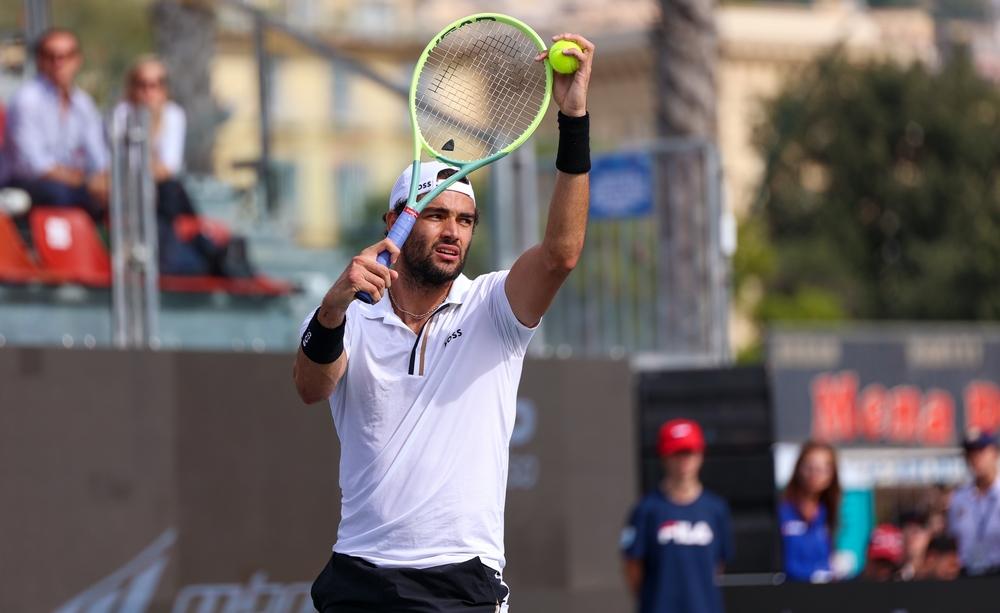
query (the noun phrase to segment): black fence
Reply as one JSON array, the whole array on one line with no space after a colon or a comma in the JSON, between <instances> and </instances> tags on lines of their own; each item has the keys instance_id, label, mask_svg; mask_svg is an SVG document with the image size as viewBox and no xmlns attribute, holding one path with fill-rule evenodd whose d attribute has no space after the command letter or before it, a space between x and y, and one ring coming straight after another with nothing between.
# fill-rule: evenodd
<instances>
[{"instance_id":1,"label":"black fence","mask_svg":"<svg viewBox=\"0 0 1000 613\"><path fill-rule=\"evenodd\" d=\"M724 590L727 613L843 613L848 610L852 613L997 613L1000 609L1000 576L943 582L870 583L856 581L822 585L789 583L777 586L729 587Z\"/></svg>"}]
</instances>

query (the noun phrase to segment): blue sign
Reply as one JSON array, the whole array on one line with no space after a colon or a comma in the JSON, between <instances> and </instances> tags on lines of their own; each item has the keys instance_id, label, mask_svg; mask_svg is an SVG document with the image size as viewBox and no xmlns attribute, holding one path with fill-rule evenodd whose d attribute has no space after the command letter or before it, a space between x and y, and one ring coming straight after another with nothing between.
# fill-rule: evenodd
<instances>
[{"instance_id":1,"label":"blue sign","mask_svg":"<svg viewBox=\"0 0 1000 613\"><path fill-rule=\"evenodd\" d=\"M651 164L650 158L646 153L630 152L598 156L593 161L590 176L590 219L595 220L610 220L650 216L653 209L653 194Z\"/></svg>"}]
</instances>

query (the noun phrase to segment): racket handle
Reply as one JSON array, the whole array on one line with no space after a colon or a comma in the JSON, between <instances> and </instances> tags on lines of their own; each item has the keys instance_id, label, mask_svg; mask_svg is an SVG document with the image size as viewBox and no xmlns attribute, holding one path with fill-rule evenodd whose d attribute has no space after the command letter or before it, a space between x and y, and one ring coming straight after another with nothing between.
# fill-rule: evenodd
<instances>
[{"instance_id":1,"label":"racket handle","mask_svg":"<svg viewBox=\"0 0 1000 613\"><path fill-rule=\"evenodd\" d=\"M368 292L360 291L355 294L355 298L367 304L373 304L374 300ZM386 250L381 252L377 257L377 261L381 264L388 267L391 257L390 252Z\"/></svg>"},{"instance_id":2,"label":"racket handle","mask_svg":"<svg viewBox=\"0 0 1000 613\"><path fill-rule=\"evenodd\" d=\"M397 218L390 230L387 238L397 247L401 247L410 233L417 218L418 214L410 208L406 208ZM387 250L380 252L376 260L381 264L387 267L390 265L391 253ZM360 291L355 294L355 298L367 304L374 304L372 296L365 291Z\"/></svg>"}]
</instances>

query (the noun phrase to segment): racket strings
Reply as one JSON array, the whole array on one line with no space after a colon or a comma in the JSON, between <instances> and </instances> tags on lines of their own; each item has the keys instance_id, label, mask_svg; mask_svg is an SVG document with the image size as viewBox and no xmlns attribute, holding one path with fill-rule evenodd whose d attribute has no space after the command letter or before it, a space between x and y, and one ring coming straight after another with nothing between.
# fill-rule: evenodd
<instances>
[{"instance_id":1,"label":"racket strings","mask_svg":"<svg viewBox=\"0 0 1000 613\"><path fill-rule=\"evenodd\" d=\"M475 127L488 118L482 116L482 112L489 109L480 105L484 102L495 102L498 96L499 83L494 82L485 84L488 89L483 96L483 76L488 75L484 57L488 58L490 47L486 43L495 41L492 36L490 41L474 40L470 51L456 44L440 53L440 61L446 67L434 84L433 92L438 95L436 100L422 100L424 108L429 109L434 117L449 124L449 128L464 128L468 132L485 141L490 141L489 126L478 128ZM434 111L430 103L439 102L438 106L449 112ZM463 119L466 126L460 125Z\"/></svg>"},{"instance_id":2,"label":"racket strings","mask_svg":"<svg viewBox=\"0 0 1000 613\"><path fill-rule=\"evenodd\" d=\"M531 128L545 101L546 76L544 66L533 61L539 50L531 38L512 25L488 20L464 26L446 36L429 54L419 77L415 105L418 127L427 143L436 151L456 160L467 161L485 158L506 148Z\"/></svg>"},{"instance_id":3,"label":"racket strings","mask_svg":"<svg viewBox=\"0 0 1000 613\"><path fill-rule=\"evenodd\" d=\"M530 126L540 106L540 99L533 108L528 107L525 95L532 91L532 78L534 77L540 87L544 88L544 69L532 59L537 50L529 40L527 47L517 48L517 42L525 42L526 38L518 31L520 41L511 36L498 37L492 36L488 39L491 44L479 57L487 64L492 59L486 50L500 50L502 57L523 59L520 66L511 61L504 66L507 71L502 78L493 79L488 96L493 105L492 110L502 110L497 120L499 125L509 127L517 136ZM523 119L519 124L518 119Z\"/></svg>"}]
</instances>

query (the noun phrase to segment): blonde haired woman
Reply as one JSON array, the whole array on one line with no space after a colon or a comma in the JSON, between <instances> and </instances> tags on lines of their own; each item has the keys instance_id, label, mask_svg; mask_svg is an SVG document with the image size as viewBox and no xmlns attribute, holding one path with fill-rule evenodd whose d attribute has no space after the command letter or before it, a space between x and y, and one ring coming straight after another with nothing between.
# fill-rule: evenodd
<instances>
[{"instance_id":1,"label":"blonde haired woman","mask_svg":"<svg viewBox=\"0 0 1000 613\"><path fill-rule=\"evenodd\" d=\"M116 121L124 120L124 114L131 110L146 109L150 112L150 126L154 179L159 182L172 178L179 174L183 168L183 160L186 126L186 118L184 110L169 98L166 66L155 56L145 55L136 60L127 73L125 99L117 105L114 112Z\"/></svg>"},{"instance_id":2,"label":"blonde haired woman","mask_svg":"<svg viewBox=\"0 0 1000 613\"><path fill-rule=\"evenodd\" d=\"M206 275L236 277L254 277L253 269L246 259L242 238L233 238L239 244L237 249L230 249L233 240L219 245L202 232L183 237L178 236L175 225L178 216L198 217L189 197L178 177L183 168L186 122L185 110L169 99L168 74L165 64L155 56L145 55L136 60L127 73L125 98L115 107L113 119L115 126L123 127L127 114L143 109L149 111L149 126L153 177L156 183L161 273L169 275Z\"/></svg>"}]
</instances>

